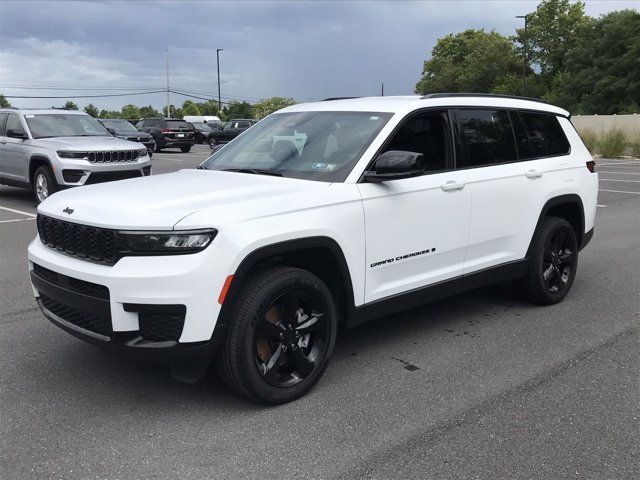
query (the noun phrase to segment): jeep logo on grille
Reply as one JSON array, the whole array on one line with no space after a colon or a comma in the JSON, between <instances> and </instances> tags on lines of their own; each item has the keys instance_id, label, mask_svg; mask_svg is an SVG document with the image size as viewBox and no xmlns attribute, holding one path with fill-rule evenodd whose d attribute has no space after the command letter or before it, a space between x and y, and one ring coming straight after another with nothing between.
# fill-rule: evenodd
<instances>
[{"instance_id":1,"label":"jeep logo on grille","mask_svg":"<svg viewBox=\"0 0 640 480\"><path fill-rule=\"evenodd\" d=\"M70 215L74 212L74 209L69 208L71 207L66 207L63 211L63 213L66 213Z\"/></svg>"}]
</instances>

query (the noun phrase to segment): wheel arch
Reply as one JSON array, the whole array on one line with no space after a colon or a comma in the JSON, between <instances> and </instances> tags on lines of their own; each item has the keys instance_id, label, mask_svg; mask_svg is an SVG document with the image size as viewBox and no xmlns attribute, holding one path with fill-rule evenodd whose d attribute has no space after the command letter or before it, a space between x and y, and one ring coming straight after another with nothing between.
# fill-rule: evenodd
<instances>
[{"instance_id":1,"label":"wheel arch","mask_svg":"<svg viewBox=\"0 0 640 480\"><path fill-rule=\"evenodd\" d=\"M48 166L51 170L54 175L55 180L55 172L53 172L53 168L50 160L46 156L42 155L37 155L37 154L30 157L29 163L28 176L29 174L28 181L29 185L33 187L33 177L37 169L41 166Z\"/></svg>"},{"instance_id":2,"label":"wheel arch","mask_svg":"<svg viewBox=\"0 0 640 480\"><path fill-rule=\"evenodd\" d=\"M579 247L585 238L585 221L584 206L581 197L576 194L566 194L554 197L548 200L542 208L534 232L538 229L543 219L548 216L553 216L565 219L571 224L575 231ZM533 235L527 251L528 258L532 248Z\"/></svg>"},{"instance_id":3,"label":"wheel arch","mask_svg":"<svg viewBox=\"0 0 640 480\"><path fill-rule=\"evenodd\" d=\"M213 337L217 344L224 335L235 299L242 286L251 273L262 268L275 265L293 266L307 270L316 275L323 280L334 296L340 315L339 321L341 325L346 325L347 320L355 309L353 287L350 271L341 247L334 239L324 236L312 236L279 242L260 247L245 256L233 274L233 278L229 286L214 330Z\"/></svg>"}]
</instances>

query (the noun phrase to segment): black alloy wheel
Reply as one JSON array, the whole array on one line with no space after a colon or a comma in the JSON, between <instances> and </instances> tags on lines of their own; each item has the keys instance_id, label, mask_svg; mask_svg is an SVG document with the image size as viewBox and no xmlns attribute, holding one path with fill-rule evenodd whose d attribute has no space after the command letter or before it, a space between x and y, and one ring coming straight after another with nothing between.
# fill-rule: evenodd
<instances>
[{"instance_id":1,"label":"black alloy wheel","mask_svg":"<svg viewBox=\"0 0 640 480\"><path fill-rule=\"evenodd\" d=\"M337 313L334 300L328 287L315 275L308 271L288 266L277 266L254 273L242 283L240 290L224 301L230 303L225 338L217 355L216 364L221 379L234 391L253 400L266 403L279 404L291 401L307 393L320 379L327 367L334 347L337 331Z\"/></svg>"},{"instance_id":2,"label":"black alloy wheel","mask_svg":"<svg viewBox=\"0 0 640 480\"><path fill-rule=\"evenodd\" d=\"M519 283L520 288L525 298L534 303L542 305L548 305L560 302L567 295L571 288L577 271L579 246L576 234L572 225L566 219L555 217L544 217L538 226L532 240L528 255L528 269L526 275Z\"/></svg>"},{"instance_id":3,"label":"black alloy wheel","mask_svg":"<svg viewBox=\"0 0 640 480\"><path fill-rule=\"evenodd\" d=\"M571 237L566 228L560 228L553 233L546 241L545 250L543 257L543 281L548 291L554 293L558 293L567 288L568 284L573 272L573 268L576 258L576 250L575 239Z\"/></svg>"},{"instance_id":4,"label":"black alloy wheel","mask_svg":"<svg viewBox=\"0 0 640 480\"><path fill-rule=\"evenodd\" d=\"M295 288L277 297L269 306L256 327L255 340L254 360L259 373L265 381L274 386L284 388L298 384L310 375L324 355L328 341L328 331L323 300L313 291L300 288Z\"/></svg>"}]
</instances>

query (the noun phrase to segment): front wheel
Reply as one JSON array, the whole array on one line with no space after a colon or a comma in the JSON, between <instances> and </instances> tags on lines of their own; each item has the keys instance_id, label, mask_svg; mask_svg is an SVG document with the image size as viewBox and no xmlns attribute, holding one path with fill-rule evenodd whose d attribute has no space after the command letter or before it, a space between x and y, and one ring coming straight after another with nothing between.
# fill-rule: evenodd
<instances>
[{"instance_id":1,"label":"front wheel","mask_svg":"<svg viewBox=\"0 0 640 480\"><path fill-rule=\"evenodd\" d=\"M211 138L208 142L211 149L213 150L215 148L216 144L215 139Z\"/></svg>"},{"instance_id":2,"label":"front wheel","mask_svg":"<svg viewBox=\"0 0 640 480\"><path fill-rule=\"evenodd\" d=\"M54 176L49 166L40 166L35 170L32 182L34 195L37 205L42 202L57 190L57 184Z\"/></svg>"},{"instance_id":3,"label":"front wheel","mask_svg":"<svg viewBox=\"0 0 640 480\"><path fill-rule=\"evenodd\" d=\"M337 329L337 316L335 304L329 289L318 277L307 271L290 267L275 267L256 274L247 281L236 298L226 300L235 302L226 334L217 362L219 374L225 383L236 392L253 400L267 403L278 404L289 402L307 393L321 377L326 369L335 344Z\"/></svg>"},{"instance_id":4,"label":"front wheel","mask_svg":"<svg viewBox=\"0 0 640 480\"><path fill-rule=\"evenodd\" d=\"M564 219L556 217L545 217L537 228L532 243L527 274L520 282L520 286L525 298L536 304L549 305L560 302L568 293L571 288L576 274L578 263L578 243L575 231L570 223Z\"/></svg>"},{"instance_id":5,"label":"front wheel","mask_svg":"<svg viewBox=\"0 0 640 480\"><path fill-rule=\"evenodd\" d=\"M187 153L190 152L191 148L190 146L185 146L180 148L183 153Z\"/></svg>"}]
</instances>

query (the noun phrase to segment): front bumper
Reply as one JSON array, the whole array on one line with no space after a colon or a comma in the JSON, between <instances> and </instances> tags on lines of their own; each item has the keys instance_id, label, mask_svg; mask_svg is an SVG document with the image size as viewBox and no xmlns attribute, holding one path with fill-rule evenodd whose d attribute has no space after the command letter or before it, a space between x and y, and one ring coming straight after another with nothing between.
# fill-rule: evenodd
<instances>
[{"instance_id":1,"label":"front bumper","mask_svg":"<svg viewBox=\"0 0 640 480\"><path fill-rule=\"evenodd\" d=\"M213 333L221 308L217 300L227 275L224 252L211 244L205 251L191 255L152 257L124 257L111 267L75 258L44 246L37 237L29 247L29 266L34 294L45 316L55 324L73 335L90 343L114 350L126 352L141 359L171 363L189 361L212 355L220 339L213 339ZM150 340L145 331L153 330L155 321L159 329L171 321L171 315L153 315L164 308L170 310L182 306L183 322L180 332L171 340ZM62 281L53 280L42 274L43 269L66 279Z\"/></svg>"},{"instance_id":2,"label":"front bumper","mask_svg":"<svg viewBox=\"0 0 640 480\"><path fill-rule=\"evenodd\" d=\"M58 159L53 166L54 173L57 184L61 186L78 186L137 177L149 175L151 164L150 156L146 156L134 162L118 163L92 163L86 160Z\"/></svg>"}]
</instances>

